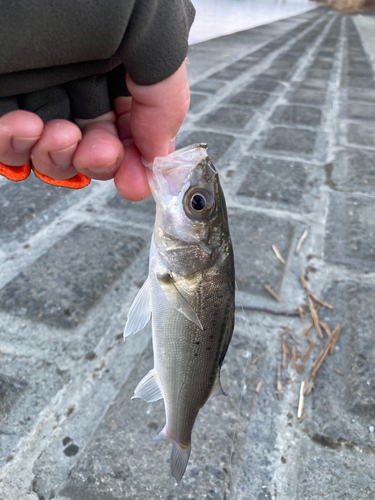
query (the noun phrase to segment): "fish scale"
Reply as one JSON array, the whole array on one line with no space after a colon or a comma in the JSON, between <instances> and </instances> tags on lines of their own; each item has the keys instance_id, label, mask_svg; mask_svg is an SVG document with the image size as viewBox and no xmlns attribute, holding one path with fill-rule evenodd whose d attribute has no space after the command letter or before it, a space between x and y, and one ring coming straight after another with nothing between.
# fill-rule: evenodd
<instances>
[{"instance_id":1,"label":"fish scale","mask_svg":"<svg viewBox=\"0 0 375 500\"><path fill-rule=\"evenodd\" d=\"M137 296L129 312L125 332L125 337L144 328L152 315L152 327L154 358L154 368L138 384L133 397L140 397L149 402L164 398L166 423L156 439L172 440L171 471L178 483L184 475L190 454L192 430L199 411L210 397L224 393L220 383L220 369L231 339L234 323L234 264L224 196L219 181L218 175L207 154L205 145L194 145L162 158L158 158L148 166L148 178L156 203L156 218L150 252L149 275Z\"/></svg>"}]
</instances>

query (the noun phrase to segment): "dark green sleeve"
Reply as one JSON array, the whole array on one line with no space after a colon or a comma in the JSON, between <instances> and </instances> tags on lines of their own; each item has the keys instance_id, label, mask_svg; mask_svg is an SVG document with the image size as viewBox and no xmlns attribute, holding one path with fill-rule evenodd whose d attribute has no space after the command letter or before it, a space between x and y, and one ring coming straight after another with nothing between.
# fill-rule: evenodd
<instances>
[{"instance_id":1,"label":"dark green sleeve","mask_svg":"<svg viewBox=\"0 0 375 500\"><path fill-rule=\"evenodd\" d=\"M7 97L36 91L86 77L107 73L122 64L136 83L147 85L159 82L176 71L186 56L188 33L194 18L195 10L189 0L0 0L1 13L0 22L2 41L0 45L0 97Z\"/></svg>"}]
</instances>

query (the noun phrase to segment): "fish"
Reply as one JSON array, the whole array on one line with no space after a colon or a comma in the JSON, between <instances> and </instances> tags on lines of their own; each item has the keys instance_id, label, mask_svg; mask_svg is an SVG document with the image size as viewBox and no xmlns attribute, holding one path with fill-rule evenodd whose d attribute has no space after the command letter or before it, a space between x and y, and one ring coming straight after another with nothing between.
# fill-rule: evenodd
<instances>
[{"instance_id":1,"label":"fish","mask_svg":"<svg viewBox=\"0 0 375 500\"><path fill-rule=\"evenodd\" d=\"M152 164L146 163L149 184L156 203L156 215L150 250L149 265L149 274L130 308L124 332L125 338L143 329L152 317L154 367L138 384L132 398L142 398L149 403L164 398L166 424L155 439L171 440L173 444L170 463L172 475L179 484L184 474L190 457L192 430L199 411L210 397L225 393L220 384L220 370L233 334L235 302L235 276L233 250L229 231L226 205L218 174L208 154L206 144L194 144L163 157L156 158Z\"/></svg>"}]
</instances>

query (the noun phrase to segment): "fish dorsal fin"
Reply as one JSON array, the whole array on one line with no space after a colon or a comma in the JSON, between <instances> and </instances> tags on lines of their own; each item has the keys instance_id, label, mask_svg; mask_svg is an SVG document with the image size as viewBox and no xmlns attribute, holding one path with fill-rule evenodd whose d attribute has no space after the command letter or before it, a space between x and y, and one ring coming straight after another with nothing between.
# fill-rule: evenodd
<instances>
[{"instance_id":1,"label":"fish dorsal fin","mask_svg":"<svg viewBox=\"0 0 375 500\"><path fill-rule=\"evenodd\" d=\"M209 398L210 399L216 396L221 395L227 396L227 394L222 388L220 380L220 370L219 370L215 380L215 382L211 391Z\"/></svg>"},{"instance_id":2,"label":"fish dorsal fin","mask_svg":"<svg viewBox=\"0 0 375 500\"><path fill-rule=\"evenodd\" d=\"M157 377L156 373L153 368L138 384L131 399L140 398L144 399L147 402L153 402L163 398L163 396Z\"/></svg>"},{"instance_id":3,"label":"fish dorsal fin","mask_svg":"<svg viewBox=\"0 0 375 500\"><path fill-rule=\"evenodd\" d=\"M151 304L150 281L148 277L139 291L132 304L128 313L128 319L125 327L124 334L124 338L132 334L134 334L143 329L150 320L151 312Z\"/></svg>"},{"instance_id":4,"label":"fish dorsal fin","mask_svg":"<svg viewBox=\"0 0 375 500\"><path fill-rule=\"evenodd\" d=\"M203 327L200 321L192 307L183 296L178 289L171 275L169 274L164 274L158 277L158 281L170 305L182 314L189 320L196 324L203 331Z\"/></svg>"}]
</instances>

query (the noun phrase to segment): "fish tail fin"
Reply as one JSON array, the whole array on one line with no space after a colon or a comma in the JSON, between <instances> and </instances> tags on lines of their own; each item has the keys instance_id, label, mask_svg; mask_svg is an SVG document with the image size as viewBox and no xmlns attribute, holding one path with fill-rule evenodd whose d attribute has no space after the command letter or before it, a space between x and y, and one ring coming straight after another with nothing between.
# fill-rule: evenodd
<instances>
[{"instance_id":1,"label":"fish tail fin","mask_svg":"<svg viewBox=\"0 0 375 500\"><path fill-rule=\"evenodd\" d=\"M172 475L179 484L185 472L188 462L191 450L191 444L189 443L186 447L182 447L173 441L171 457L171 471Z\"/></svg>"}]
</instances>

